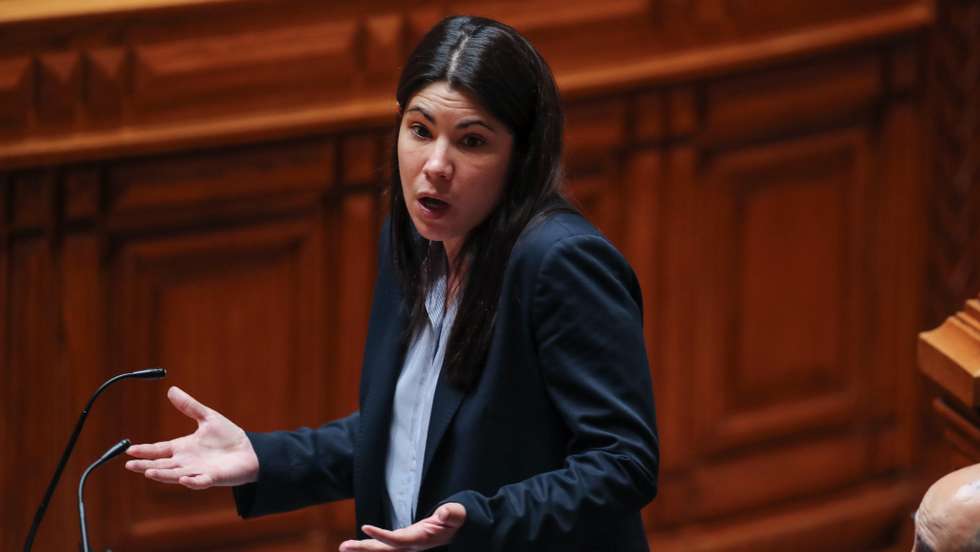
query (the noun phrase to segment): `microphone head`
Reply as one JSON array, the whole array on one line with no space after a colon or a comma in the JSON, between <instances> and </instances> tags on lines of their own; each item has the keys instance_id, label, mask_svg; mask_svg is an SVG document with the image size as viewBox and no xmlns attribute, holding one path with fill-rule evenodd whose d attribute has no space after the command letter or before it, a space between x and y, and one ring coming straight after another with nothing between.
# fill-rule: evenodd
<instances>
[{"instance_id":1,"label":"microphone head","mask_svg":"<svg viewBox=\"0 0 980 552\"><path fill-rule=\"evenodd\" d=\"M166 370L163 368L151 368L133 372L129 374L131 377L149 379L161 379L166 377Z\"/></svg>"},{"instance_id":2,"label":"microphone head","mask_svg":"<svg viewBox=\"0 0 980 552\"><path fill-rule=\"evenodd\" d=\"M131 445L131 441L128 439L122 439L107 450L102 455L99 459L92 463L86 471L86 473L96 468L111 459L125 452Z\"/></svg>"},{"instance_id":3,"label":"microphone head","mask_svg":"<svg viewBox=\"0 0 980 552\"><path fill-rule=\"evenodd\" d=\"M114 445L103 454L101 461L104 461L112 458L122 453L126 450L131 446L131 441L127 438L123 439Z\"/></svg>"}]
</instances>

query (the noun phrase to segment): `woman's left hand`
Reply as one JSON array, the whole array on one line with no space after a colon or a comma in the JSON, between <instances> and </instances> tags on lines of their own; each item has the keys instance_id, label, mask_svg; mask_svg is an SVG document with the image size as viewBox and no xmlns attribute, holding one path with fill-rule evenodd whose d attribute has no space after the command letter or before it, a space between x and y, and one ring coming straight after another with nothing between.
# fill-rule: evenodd
<instances>
[{"instance_id":1,"label":"woman's left hand","mask_svg":"<svg viewBox=\"0 0 980 552\"><path fill-rule=\"evenodd\" d=\"M449 544L466 519L466 511L463 505L456 503L446 503L438 508L433 515L407 527L393 531L366 525L361 529L373 539L344 541L339 548L339 552L373 552L377 551L394 552L408 552L424 550Z\"/></svg>"}]
</instances>

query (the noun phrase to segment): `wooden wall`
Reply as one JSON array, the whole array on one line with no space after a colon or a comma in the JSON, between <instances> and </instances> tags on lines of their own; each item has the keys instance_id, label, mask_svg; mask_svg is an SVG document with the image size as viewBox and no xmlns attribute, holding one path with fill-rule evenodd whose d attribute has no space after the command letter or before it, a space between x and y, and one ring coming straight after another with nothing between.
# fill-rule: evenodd
<instances>
[{"instance_id":1,"label":"wooden wall","mask_svg":"<svg viewBox=\"0 0 980 552\"><path fill-rule=\"evenodd\" d=\"M922 409L915 371L915 334L922 329L930 139L925 114L926 48L935 10L927 0L827 0L818 3L775 0L541 0L537 2L172 0L99 1L87 3L14 1L0 8L0 351L2 550L19 548L58 454L86 398L109 374L160 365L171 373L165 382L123 382L96 404L34 550L68 550L78 541L73 491L83 467L123 435L139 442L167 438L192 430L163 397L167 385L176 383L250 430L317 424L353 410L375 262L373 249L383 212L380 192L389 155L396 72L415 39L447 13L476 13L502 19L527 33L554 67L568 109L567 162L570 190L590 217L629 256L644 289L646 333L663 438L662 493L645 512L651 542L657 551L900 550L910 539L908 517L918 499ZM116 462L93 474L86 494L94 546L116 550L331 550L353 531L352 505L342 503L244 523L235 517L228 490L195 492L146 482Z\"/></svg>"}]
</instances>

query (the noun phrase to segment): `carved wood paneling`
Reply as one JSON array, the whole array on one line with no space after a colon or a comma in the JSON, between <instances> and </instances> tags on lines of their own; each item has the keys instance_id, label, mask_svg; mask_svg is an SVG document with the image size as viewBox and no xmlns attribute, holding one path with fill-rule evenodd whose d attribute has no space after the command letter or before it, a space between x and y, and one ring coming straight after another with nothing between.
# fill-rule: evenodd
<instances>
[{"instance_id":1,"label":"carved wood paneling","mask_svg":"<svg viewBox=\"0 0 980 552\"><path fill-rule=\"evenodd\" d=\"M120 246L114 264L114 286L121 290L112 314L120 345L116 366L166 366L171 374L168 383L180 385L243 426L260 431L309 423L309 416L323 416L322 404L333 396L324 380L335 367L325 365L322 341L309 328L323 328L321 226L302 220L278 225L258 225L246 229L152 239L128 239ZM137 500L125 510L122 539L131 549L168 548L168 542L200 542L202 535L219 534L227 544L239 521L226 491L190 494L181 489L127 477L124 488ZM135 415L120 428L144 443L193 430L193 423L171 410L158 389L144 388L132 391L124 402L124 410ZM294 531L305 531L310 513L291 515ZM251 541L265 533L256 526L241 538ZM265 530L282 532L282 519ZM245 381L252 393L241 392Z\"/></svg>"},{"instance_id":2,"label":"carved wood paneling","mask_svg":"<svg viewBox=\"0 0 980 552\"><path fill-rule=\"evenodd\" d=\"M714 157L706 175L703 214L710 223L704 228L705 276L702 285L706 292L699 311L704 345L694 361L705 371L700 388L706 393L699 438L708 452L717 454L766 439L799 435L851 419L858 400L862 358L856 346L867 323L860 318L868 310L860 300L871 286L861 270L861 255L865 249L868 183L862 166L868 162L867 148L859 134L843 133Z\"/></svg>"},{"instance_id":3,"label":"carved wood paneling","mask_svg":"<svg viewBox=\"0 0 980 552\"><path fill-rule=\"evenodd\" d=\"M690 3L619 0L599 6L592 2L543 0L531 3L426 1L410 10L390 0L363 6L293 0L286 11L276 3L259 0L235 0L165 9L156 3L134 3L111 10L66 9L43 5L0 13L0 31L11 39L0 46L0 95L6 100L0 114L0 166L22 166L48 159L63 159L67 149L78 159L112 156L115 152L159 151L206 134L212 143L226 143L235 136L302 135L307 129L388 124L395 74L410 45L437 20L450 13L473 13L502 18L523 30L547 56L569 95L582 95L733 70L919 28L931 19L931 10L920 0L794 4L789 11L777 0L750 3L703 1ZM36 139L24 143L14 138L26 134ZM73 130L70 142L60 133Z\"/></svg>"},{"instance_id":4,"label":"carved wood paneling","mask_svg":"<svg viewBox=\"0 0 980 552\"><path fill-rule=\"evenodd\" d=\"M30 59L24 56L14 56L4 59L0 59L0 136L20 135L28 125L32 102L30 70L32 66Z\"/></svg>"},{"instance_id":5,"label":"carved wood paneling","mask_svg":"<svg viewBox=\"0 0 980 552\"><path fill-rule=\"evenodd\" d=\"M980 31L980 3L970 0L945 0L937 3L937 22L931 37L930 63L931 109L931 125L935 146L933 173L935 187L931 199L931 219L932 239L935 245L930 251L929 292L929 324L934 326L980 290L980 165Z\"/></svg>"},{"instance_id":6,"label":"carved wood paneling","mask_svg":"<svg viewBox=\"0 0 980 552\"><path fill-rule=\"evenodd\" d=\"M307 192L322 192L334 183L335 150L332 141L324 140L232 148L203 157L174 157L132 161L113 167L109 173L112 215L134 213L155 210L169 211L175 208L191 208L235 201L253 201L258 198Z\"/></svg>"},{"instance_id":7,"label":"carved wood paneling","mask_svg":"<svg viewBox=\"0 0 980 552\"><path fill-rule=\"evenodd\" d=\"M932 20L930 5L918 1L740 2L467 2L425 1L408 9L391 0L361 5L307 1L234 0L212 3L137 0L126 8L0 13L0 136L0 356L12 375L0 379L0 397L8 413L0 443L23 446L23 456L3 460L0 482L19 503L4 502L2 549L17 549L77 410L95 386L112 373L160 364L171 370L169 380L131 385L100 400L34 549L70 549L77 540L71 488L83 466L119 437L160 440L193 429L164 399L165 386L176 383L251 430L314 425L354 409L376 262L374 250L387 201L380 193L391 161L394 79L410 45L447 12L471 11L502 18L527 33L555 68L566 101L568 189L574 199L630 260L643 287L645 334L656 395L663 456L661 495L644 513L651 542L657 550L819 550L830 540L841 550L883 549L904 541L915 490L919 416L911 348L920 320L923 249L922 45L914 33ZM227 489L199 493L148 483L114 465L95 475L88 488L94 544L116 550L332 550L354 530L350 501L245 523L235 517ZM60 377L70 384L51 392L41 383Z\"/></svg>"}]
</instances>

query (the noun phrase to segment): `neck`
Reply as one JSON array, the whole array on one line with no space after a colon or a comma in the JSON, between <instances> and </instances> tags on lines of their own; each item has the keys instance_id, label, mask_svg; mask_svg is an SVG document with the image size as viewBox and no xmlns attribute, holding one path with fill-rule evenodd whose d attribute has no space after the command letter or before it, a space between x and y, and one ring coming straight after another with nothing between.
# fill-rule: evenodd
<instances>
[{"instance_id":1,"label":"neck","mask_svg":"<svg viewBox=\"0 0 980 552\"><path fill-rule=\"evenodd\" d=\"M462 276L465 271L465 267L457 266L458 255L462 246L462 240L445 240L443 245L447 261L447 301L455 297Z\"/></svg>"}]
</instances>

